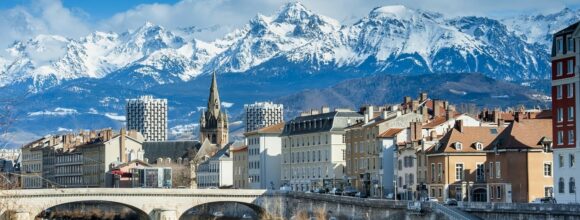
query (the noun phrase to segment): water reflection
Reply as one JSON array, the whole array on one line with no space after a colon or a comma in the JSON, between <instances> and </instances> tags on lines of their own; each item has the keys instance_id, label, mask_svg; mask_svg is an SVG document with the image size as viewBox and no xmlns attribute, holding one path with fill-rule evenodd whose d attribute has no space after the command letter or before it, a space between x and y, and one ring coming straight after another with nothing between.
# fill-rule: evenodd
<instances>
[{"instance_id":1,"label":"water reflection","mask_svg":"<svg viewBox=\"0 0 580 220\"><path fill-rule=\"evenodd\" d=\"M87 220L87 219L94 220L100 219L107 220L135 220L148 219L148 215L134 208L126 206L126 205L109 202L93 201L87 201L85 202L81 202L69 203L56 206L44 210L36 216L36 219L72 220L80 219Z\"/></svg>"}]
</instances>

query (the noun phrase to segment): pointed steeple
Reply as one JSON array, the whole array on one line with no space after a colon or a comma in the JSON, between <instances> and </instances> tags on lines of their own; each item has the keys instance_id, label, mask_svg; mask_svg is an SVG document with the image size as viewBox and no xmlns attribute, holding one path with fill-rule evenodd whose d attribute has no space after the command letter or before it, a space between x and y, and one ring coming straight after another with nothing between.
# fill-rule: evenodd
<instances>
[{"instance_id":1,"label":"pointed steeple","mask_svg":"<svg viewBox=\"0 0 580 220\"><path fill-rule=\"evenodd\" d=\"M207 111L212 115L217 117L219 115L220 111L220 102L218 89L217 85L216 74L214 70L212 78L212 83L210 89L210 93L208 101Z\"/></svg>"}]
</instances>

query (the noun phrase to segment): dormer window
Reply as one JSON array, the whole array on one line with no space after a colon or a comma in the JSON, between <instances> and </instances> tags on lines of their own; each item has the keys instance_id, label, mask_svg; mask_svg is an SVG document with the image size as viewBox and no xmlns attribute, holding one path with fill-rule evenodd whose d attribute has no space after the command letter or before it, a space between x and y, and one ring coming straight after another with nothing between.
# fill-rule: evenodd
<instances>
[{"instance_id":1,"label":"dormer window","mask_svg":"<svg viewBox=\"0 0 580 220\"><path fill-rule=\"evenodd\" d=\"M478 142L475 143L476 150L483 150L483 146L482 143Z\"/></svg>"},{"instance_id":2,"label":"dormer window","mask_svg":"<svg viewBox=\"0 0 580 220\"><path fill-rule=\"evenodd\" d=\"M455 149L458 150L462 150L462 143L461 142L457 142L453 145L455 145Z\"/></svg>"}]
</instances>

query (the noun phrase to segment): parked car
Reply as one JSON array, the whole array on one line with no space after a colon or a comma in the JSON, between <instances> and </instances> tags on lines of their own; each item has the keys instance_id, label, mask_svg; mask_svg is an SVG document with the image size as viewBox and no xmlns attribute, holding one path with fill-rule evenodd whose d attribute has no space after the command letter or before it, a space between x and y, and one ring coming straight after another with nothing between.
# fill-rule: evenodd
<instances>
[{"instance_id":1,"label":"parked car","mask_svg":"<svg viewBox=\"0 0 580 220\"><path fill-rule=\"evenodd\" d=\"M388 193L385 197L385 199L390 200L394 200L395 198L393 193Z\"/></svg>"},{"instance_id":2,"label":"parked car","mask_svg":"<svg viewBox=\"0 0 580 220\"><path fill-rule=\"evenodd\" d=\"M457 206L457 204L458 204L456 199L453 199L449 198L445 200L445 205L453 206Z\"/></svg>"},{"instance_id":3,"label":"parked car","mask_svg":"<svg viewBox=\"0 0 580 220\"><path fill-rule=\"evenodd\" d=\"M355 195L355 197L362 198L368 198L368 195L364 192L357 192Z\"/></svg>"},{"instance_id":4,"label":"parked car","mask_svg":"<svg viewBox=\"0 0 580 220\"><path fill-rule=\"evenodd\" d=\"M322 194L326 193L326 190L325 189L317 188L319 189L314 189L314 191L312 192Z\"/></svg>"},{"instance_id":5,"label":"parked car","mask_svg":"<svg viewBox=\"0 0 580 220\"><path fill-rule=\"evenodd\" d=\"M426 197L426 202L439 202L439 200L437 198L433 197L428 197L427 199Z\"/></svg>"},{"instance_id":6,"label":"parked car","mask_svg":"<svg viewBox=\"0 0 580 220\"><path fill-rule=\"evenodd\" d=\"M544 197L542 198L537 198L532 201L532 203L541 204L557 204L557 202L555 198L551 197Z\"/></svg>"},{"instance_id":7,"label":"parked car","mask_svg":"<svg viewBox=\"0 0 580 220\"><path fill-rule=\"evenodd\" d=\"M292 188L289 186L285 185L281 187L280 186L280 191L292 191Z\"/></svg>"},{"instance_id":8,"label":"parked car","mask_svg":"<svg viewBox=\"0 0 580 220\"><path fill-rule=\"evenodd\" d=\"M346 187L342 194L344 196L355 196L358 191L352 187Z\"/></svg>"}]
</instances>

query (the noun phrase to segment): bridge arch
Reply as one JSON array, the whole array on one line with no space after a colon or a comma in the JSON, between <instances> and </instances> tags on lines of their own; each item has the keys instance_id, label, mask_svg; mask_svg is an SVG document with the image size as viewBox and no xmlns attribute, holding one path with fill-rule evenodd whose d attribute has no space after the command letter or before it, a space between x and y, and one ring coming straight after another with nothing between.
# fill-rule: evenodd
<instances>
[{"instance_id":1,"label":"bridge arch","mask_svg":"<svg viewBox=\"0 0 580 220\"><path fill-rule=\"evenodd\" d=\"M76 215L81 215L84 217L95 217L103 219L105 217L116 219L124 219L147 220L151 219L151 214L139 208L129 204L118 201L105 200L101 199L96 200L94 199L81 199L77 200L51 204L52 206L46 208L38 213L29 213L35 217L35 219L46 217L50 219L54 217ZM110 212L103 212L103 209Z\"/></svg>"},{"instance_id":2,"label":"bridge arch","mask_svg":"<svg viewBox=\"0 0 580 220\"><path fill-rule=\"evenodd\" d=\"M195 205L181 213L177 216L179 220L190 220L189 216L197 216L216 217L216 212L221 212L224 216L229 216L233 214L238 217L245 215L249 215L253 219L262 219L267 213L265 209L258 205L251 203L242 202L238 201L212 201L214 202L209 202ZM223 208L228 207L228 210Z\"/></svg>"}]
</instances>

